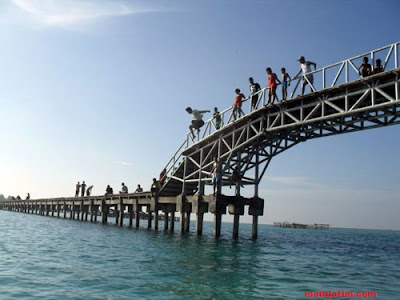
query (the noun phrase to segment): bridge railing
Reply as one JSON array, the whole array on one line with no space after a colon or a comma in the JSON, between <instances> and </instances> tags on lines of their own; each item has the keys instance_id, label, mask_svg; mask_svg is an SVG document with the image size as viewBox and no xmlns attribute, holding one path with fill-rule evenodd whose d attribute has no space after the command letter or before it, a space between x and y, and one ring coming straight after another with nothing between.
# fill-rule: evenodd
<instances>
[{"instance_id":1,"label":"bridge railing","mask_svg":"<svg viewBox=\"0 0 400 300\"><path fill-rule=\"evenodd\" d=\"M296 93L301 81L306 80L311 91L312 92L317 92L324 89L355 81L360 79L359 68L364 57L368 58L373 71L376 66L376 59L381 59L383 70L386 71L398 68L399 64L398 58L400 41L393 44L368 52L359 55L336 63L316 70L306 74L307 75L313 75L314 82L310 82L307 76L301 76L297 79L293 80L295 84L290 94L290 99L297 97Z\"/></svg>"},{"instance_id":2,"label":"bridge railing","mask_svg":"<svg viewBox=\"0 0 400 300\"><path fill-rule=\"evenodd\" d=\"M400 41L387 46L367 52L351 58L321 68L306 74L303 74L296 79L289 81L290 85L287 90L288 96L287 100L293 99L299 96L297 92L304 79L308 82L306 89L311 89L311 92L317 92L329 88L361 79L360 74L358 69L361 64L364 57L368 57L373 71L378 57L382 62L383 70L386 71L399 68L399 55ZM236 121L233 114L233 107L232 105L219 113L221 120L221 124L219 128L214 117L207 120L202 128L202 133L194 138L189 131L186 138L164 168L167 170L167 178L171 177L174 172L183 161L182 153L184 149L213 134L225 126ZM269 91L268 87L265 87L255 94L259 98L254 108L251 104L252 95L248 96L243 102L241 109L241 118L246 115L267 105L268 103L268 95ZM313 82L310 81L307 76L313 74ZM279 87L277 90L278 102L280 97L280 90Z\"/></svg>"}]
</instances>

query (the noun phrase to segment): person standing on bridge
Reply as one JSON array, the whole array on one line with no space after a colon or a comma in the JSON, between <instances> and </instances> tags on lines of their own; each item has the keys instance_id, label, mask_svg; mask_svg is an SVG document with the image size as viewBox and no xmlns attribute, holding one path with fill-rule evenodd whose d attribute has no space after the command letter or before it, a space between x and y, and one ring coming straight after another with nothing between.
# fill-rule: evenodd
<instances>
[{"instance_id":1,"label":"person standing on bridge","mask_svg":"<svg viewBox=\"0 0 400 300\"><path fill-rule=\"evenodd\" d=\"M278 79L276 74L272 72L271 68L267 67L269 68L266 68L266 71L268 75L268 87L269 91L268 100L268 104L273 104L276 99L277 99L276 90L277 86L277 82L281 83L282 82ZM272 103L271 100L271 96L272 98Z\"/></svg>"},{"instance_id":2,"label":"person standing on bridge","mask_svg":"<svg viewBox=\"0 0 400 300\"><path fill-rule=\"evenodd\" d=\"M358 67L359 75L363 77L363 78L367 77L371 75L371 72L372 68L368 61L368 57L364 57L363 60L362 64Z\"/></svg>"},{"instance_id":3,"label":"person standing on bridge","mask_svg":"<svg viewBox=\"0 0 400 300\"><path fill-rule=\"evenodd\" d=\"M375 74L376 74L380 73L384 71L383 68L383 66L381 64L381 59L377 59L376 61L376 65L372 73Z\"/></svg>"},{"instance_id":4,"label":"person standing on bridge","mask_svg":"<svg viewBox=\"0 0 400 300\"><path fill-rule=\"evenodd\" d=\"M81 187L81 197L84 197L85 195L86 186L85 181L83 181Z\"/></svg>"},{"instance_id":5,"label":"person standing on bridge","mask_svg":"<svg viewBox=\"0 0 400 300\"><path fill-rule=\"evenodd\" d=\"M287 73L285 68L281 68L281 72L282 88L282 101L285 101L287 98L287 87L290 86L290 82L291 78L288 73Z\"/></svg>"},{"instance_id":6,"label":"person standing on bridge","mask_svg":"<svg viewBox=\"0 0 400 300\"><path fill-rule=\"evenodd\" d=\"M215 196L217 193L220 194L221 181L222 177L222 162L217 159L219 158L215 157L214 156L214 161L211 172L212 176L213 190L213 195Z\"/></svg>"},{"instance_id":7,"label":"person standing on bridge","mask_svg":"<svg viewBox=\"0 0 400 300\"><path fill-rule=\"evenodd\" d=\"M204 121L202 120L204 112L205 113L210 112L210 110L199 110L193 109L193 111L191 107L187 107L186 110L189 114L192 114L193 118L192 123L189 127L193 139L195 139L196 136L194 134L193 129L196 129L197 131L198 137L200 134L200 128L204 125Z\"/></svg>"},{"instance_id":8,"label":"person standing on bridge","mask_svg":"<svg viewBox=\"0 0 400 300\"><path fill-rule=\"evenodd\" d=\"M250 86L251 100L251 106L252 110L256 110L257 108L258 101L259 99L259 95L257 94L261 89L260 85L258 83L254 83L254 80L251 76L249 79Z\"/></svg>"},{"instance_id":9,"label":"person standing on bridge","mask_svg":"<svg viewBox=\"0 0 400 300\"><path fill-rule=\"evenodd\" d=\"M221 117L220 112L219 112L217 107L214 107L214 110L213 117L215 120L215 126L216 130L219 130L220 129L222 125L222 121Z\"/></svg>"},{"instance_id":10,"label":"person standing on bridge","mask_svg":"<svg viewBox=\"0 0 400 300\"><path fill-rule=\"evenodd\" d=\"M159 192L160 188L160 182L155 179L157 178L153 178L153 181L151 187L151 192L152 196L154 196Z\"/></svg>"},{"instance_id":11,"label":"person standing on bridge","mask_svg":"<svg viewBox=\"0 0 400 300\"><path fill-rule=\"evenodd\" d=\"M76 185L76 190L75 197L78 197L79 195L80 190L81 186L79 181Z\"/></svg>"},{"instance_id":12,"label":"person standing on bridge","mask_svg":"<svg viewBox=\"0 0 400 300\"><path fill-rule=\"evenodd\" d=\"M241 90L237 88L236 90L235 88L235 92L237 96L235 98L233 106L233 116L234 120L237 120L237 114L240 119L242 112L241 108L242 104L242 102L245 97L240 91Z\"/></svg>"},{"instance_id":13,"label":"person standing on bridge","mask_svg":"<svg viewBox=\"0 0 400 300\"><path fill-rule=\"evenodd\" d=\"M314 66L314 70L316 70L316 63L310 61L306 61L304 57L305 56L300 56L298 60L300 63L301 67L299 71L293 79L297 79L302 72L303 74L303 79L301 95L304 95L305 87L309 82L311 86L312 84L313 86L313 74L307 74L311 72L311 66Z\"/></svg>"}]
</instances>

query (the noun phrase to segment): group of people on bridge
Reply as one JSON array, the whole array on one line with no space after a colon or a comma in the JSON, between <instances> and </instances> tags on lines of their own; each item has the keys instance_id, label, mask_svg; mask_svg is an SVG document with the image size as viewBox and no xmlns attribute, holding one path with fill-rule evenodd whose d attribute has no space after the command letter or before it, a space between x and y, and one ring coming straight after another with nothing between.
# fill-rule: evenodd
<instances>
[{"instance_id":1,"label":"group of people on bridge","mask_svg":"<svg viewBox=\"0 0 400 300\"><path fill-rule=\"evenodd\" d=\"M317 70L317 66L315 62L306 60L304 56L299 56L298 61L300 64L300 70L292 79L285 68L281 68L281 76L279 81L277 74L273 72L270 67L265 68L268 76L268 102L264 105L268 106L279 100L276 91L278 85L281 85L282 101L287 101L288 89L291 81L295 80L301 76L303 77L301 92L303 96L307 85L313 86L314 82L314 77L312 72ZM186 110L193 118L189 128L193 141L195 138L194 130L197 130L199 136L200 128L204 125L203 114L211 112L208 110L197 110L187 106ZM358 67L359 74L362 78L385 71L380 58L376 60L376 66L372 69L371 65L368 62L368 57L364 57L362 64ZM254 82L254 80L251 76L249 79L250 87L251 110L253 111L257 109L259 103L261 87L259 83ZM239 88L235 88L235 92L236 96L233 105L232 113L233 121L245 114L242 112L242 103L246 98ZM217 131L222 127L222 119L217 107L215 107L213 117L215 121L215 127Z\"/></svg>"},{"instance_id":2,"label":"group of people on bridge","mask_svg":"<svg viewBox=\"0 0 400 300\"><path fill-rule=\"evenodd\" d=\"M76 185L76 188L75 197L79 197L79 194L81 194L81 197L88 196L90 196L92 191L93 185L89 186L87 190L86 188L86 184L84 180L81 185L79 181ZM118 194L128 194L128 187L124 184L126 183L121 183L121 190ZM106 190L105 196L112 195L114 194L113 188L109 185L107 185ZM143 192L143 188L138 183L135 193ZM85 192L86 190L86 194L85 196Z\"/></svg>"},{"instance_id":3,"label":"group of people on bridge","mask_svg":"<svg viewBox=\"0 0 400 300\"><path fill-rule=\"evenodd\" d=\"M275 101L278 101L278 97L276 93L277 86L281 84L282 90L282 101L287 100L288 90L288 86L290 86L290 81L297 79L302 73L303 79L301 95L304 95L306 84L313 84L313 76L311 68L312 66L316 71L316 63L305 60L305 56L300 56L298 60L300 64L300 70L292 79L288 73L287 74L285 67L281 68L281 75L279 80L276 73L274 73L270 67L265 68L268 78L268 101L265 106L273 105ZM211 112L208 110L201 110L193 109L187 106L186 111L194 117L189 127L192 138L195 138L194 130L197 130L199 136L200 128L204 125L203 114ZM252 111L256 110L259 103L261 87L259 83L256 83L252 77L249 78L250 88L249 86L250 91L251 107ZM242 110L242 104L246 97L238 87L235 91L236 96L232 108L233 121L239 118L244 114ZM217 107L214 107L213 119L215 119L215 126L218 131L222 125L222 120Z\"/></svg>"}]
</instances>

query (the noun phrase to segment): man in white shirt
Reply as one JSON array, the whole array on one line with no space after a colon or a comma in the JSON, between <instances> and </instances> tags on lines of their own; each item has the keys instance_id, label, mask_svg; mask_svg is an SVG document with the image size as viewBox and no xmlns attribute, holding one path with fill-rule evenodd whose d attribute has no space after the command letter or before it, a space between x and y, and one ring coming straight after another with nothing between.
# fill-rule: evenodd
<instances>
[{"instance_id":1,"label":"man in white shirt","mask_svg":"<svg viewBox=\"0 0 400 300\"><path fill-rule=\"evenodd\" d=\"M313 84L313 74L310 74L306 75L306 74L311 72L311 66L314 66L314 70L316 70L316 63L310 61L306 61L304 57L305 56L300 56L298 60L300 62L301 66L300 70L299 71L293 79L296 79L302 72L303 74L303 79L302 90L301 95L304 95L305 87L309 82L312 86Z\"/></svg>"},{"instance_id":2,"label":"man in white shirt","mask_svg":"<svg viewBox=\"0 0 400 300\"><path fill-rule=\"evenodd\" d=\"M196 110L189 107L187 107L186 110L189 114L192 114L193 118L192 123L189 127L190 130L193 138L194 140L195 136L193 132L193 129L196 129L199 136L200 128L204 125L204 121L202 120L204 112L205 113L210 112L210 110Z\"/></svg>"}]
</instances>

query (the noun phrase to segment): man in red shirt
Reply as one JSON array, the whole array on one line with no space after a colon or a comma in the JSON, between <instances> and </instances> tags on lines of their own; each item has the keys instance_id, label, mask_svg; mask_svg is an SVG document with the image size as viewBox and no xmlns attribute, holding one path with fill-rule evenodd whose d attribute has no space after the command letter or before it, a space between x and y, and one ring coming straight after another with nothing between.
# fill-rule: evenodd
<instances>
[{"instance_id":1,"label":"man in red shirt","mask_svg":"<svg viewBox=\"0 0 400 300\"><path fill-rule=\"evenodd\" d=\"M246 97L239 91L241 90L237 88L235 91L235 92L237 95L234 101L233 108L233 117L235 121L237 118L237 113L239 118L240 118L242 113L241 107L242 105L242 100Z\"/></svg>"}]
</instances>

